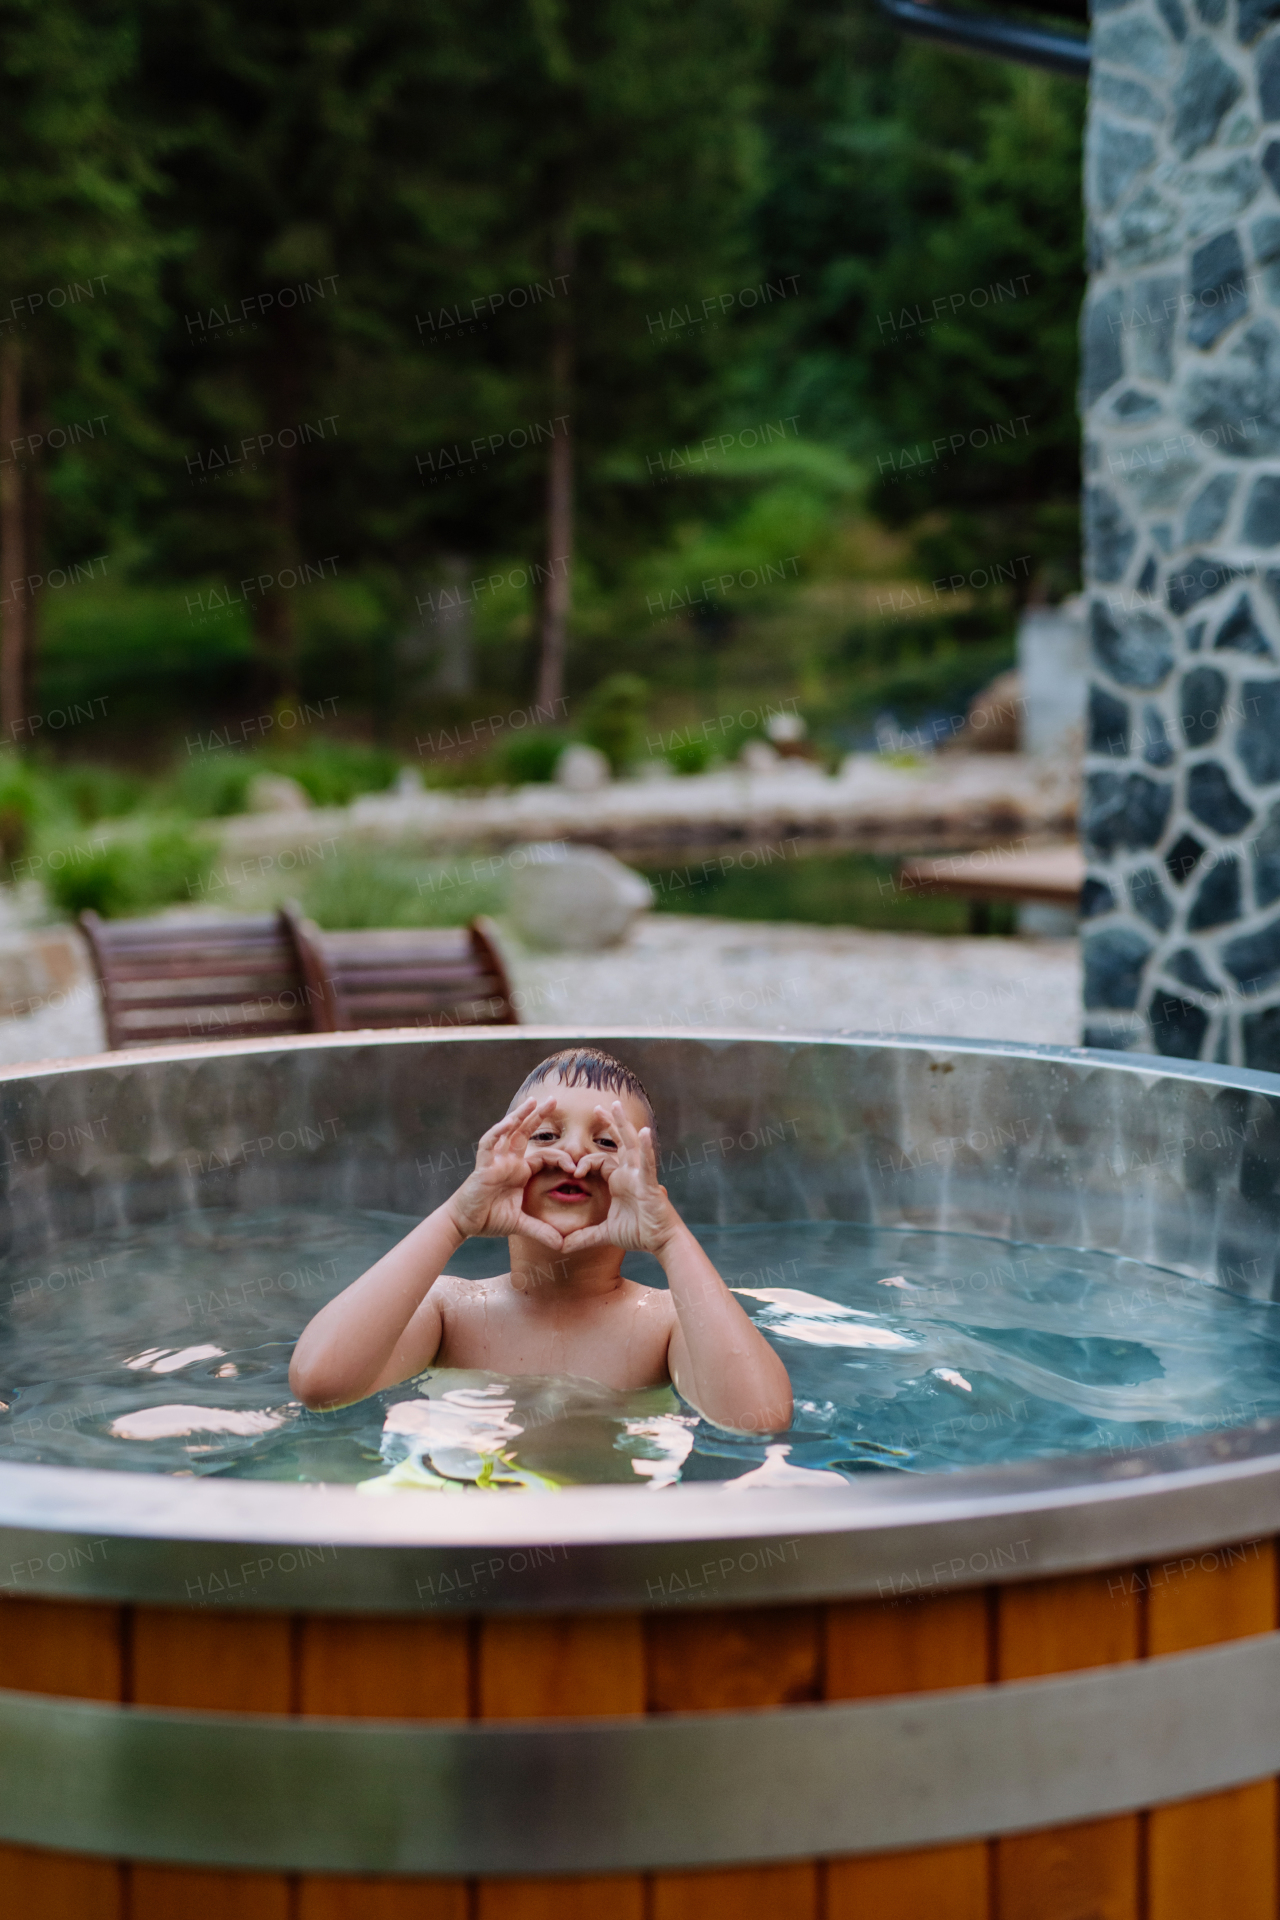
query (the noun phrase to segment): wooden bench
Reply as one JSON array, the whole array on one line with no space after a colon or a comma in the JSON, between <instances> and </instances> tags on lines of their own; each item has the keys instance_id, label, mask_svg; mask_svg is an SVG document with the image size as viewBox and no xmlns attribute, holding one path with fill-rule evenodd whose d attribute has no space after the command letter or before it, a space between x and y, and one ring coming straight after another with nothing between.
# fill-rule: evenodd
<instances>
[{"instance_id":1,"label":"wooden bench","mask_svg":"<svg viewBox=\"0 0 1280 1920\"><path fill-rule=\"evenodd\" d=\"M324 933L310 922L300 921L295 926L307 978L320 990L318 1029L332 1031L431 1025L516 1024L510 986L499 952L480 921L455 929L384 929Z\"/></svg>"},{"instance_id":2,"label":"wooden bench","mask_svg":"<svg viewBox=\"0 0 1280 1920\"><path fill-rule=\"evenodd\" d=\"M972 853L903 860L899 868L898 885L903 889L947 894L970 901L971 930L978 934L989 931L989 907L992 903L1048 905L1076 912L1085 875L1083 852L1077 842L1037 847L996 847Z\"/></svg>"},{"instance_id":3,"label":"wooden bench","mask_svg":"<svg viewBox=\"0 0 1280 1920\"><path fill-rule=\"evenodd\" d=\"M108 1046L113 1049L161 1043L268 1037L286 1034L409 1026L515 1024L510 984L492 938L479 921L466 928L325 933L288 907L275 914L224 919L182 917L110 922L89 911L80 916L101 991Z\"/></svg>"}]
</instances>

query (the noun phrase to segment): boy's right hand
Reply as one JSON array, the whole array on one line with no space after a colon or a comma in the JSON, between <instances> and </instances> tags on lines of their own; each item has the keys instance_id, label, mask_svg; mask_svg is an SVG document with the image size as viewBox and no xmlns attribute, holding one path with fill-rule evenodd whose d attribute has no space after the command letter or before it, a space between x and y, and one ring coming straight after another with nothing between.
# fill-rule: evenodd
<instances>
[{"instance_id":1,"label":"boy's right hand","mask_svg":"<svg viewBox=\"0 0 1280 1920\"><path fill-rule=\"evenodd\" d=\"M540 1101L532 1095L480 1138L474 1170L446 1205L461 1236L509 1237L521 1233L558 1252L564 1237L553 1227L523 1212L523 1193L531 1175L549 1165L561 1166L572 1174L575 1162L558 1147L540 1147L529 1152L530 1136L555 1105L554 1095Z\"/></svg>"}]
</instances>

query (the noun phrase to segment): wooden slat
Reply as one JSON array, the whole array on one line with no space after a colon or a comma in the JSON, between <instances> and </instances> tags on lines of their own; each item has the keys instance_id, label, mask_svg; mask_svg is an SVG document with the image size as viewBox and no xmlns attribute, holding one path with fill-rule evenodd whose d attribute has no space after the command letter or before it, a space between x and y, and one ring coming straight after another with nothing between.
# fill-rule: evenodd
<instances>
[{"instance_id":1,"label":"wooden slat","mask_svg":"<svg viewBox=\"0 0 1280 1920\"><path fill-rule=\"evenodd\" d=\"M469 1627L466 1619L410 1619L339 1616L306 1616L299 1622L299 1709L303 1714L396 1719L466 1719L470 1702Z\"/></svg>"},{"instance_id":2,"label":"wooden slat","mask_svg":"<svg viewBox=\"0 0 1280 1920\"><path fill-rule=\"evenodd\" d=\"M85 915L95 922L96 937L107 947L143 943L156 937L159 928L176 938L180 935L192 939L207 936L210 940L229 939L252 934L269 934L279 930L275 914L209 918L174 915L166 919L103 920L94 915Z\"/></svg>"},{"instance_id":3,"label":"wooden slat","mask_svg":"<svg viewBox=\"0 0 1280 1920\"><path fill-rule=\"evenodd\" d=\"M408 1620L332 1616L303 1618L299 1624L300 1712L341 1717L451 1720L467 1718L470 1698L469 1625L465 1620ZM297 1920L468 1920L468 1890L465 1880L303 1875L299 1881Z\"/></svg>"},{"instance_id":4,"label":"wooden slat","mask_svg":"<svg viewBox=\"0 0 1280 1920\"><path fill-rule=\"evenodd\" d=\"M324 932L320 937L326 949L339 959L353 955L410 953L415 956L437 954L446 956L451 954L468 955L472 952L471 936L466 929L431 930L427 929L374 928L355 931Z\"/></svg>"},{"instance_id":5,"label":"wooden slat","mask_svg":"<svg viewBox=\"0 0 1280 1920\"><path fill-rule=\"evenodd\" d=\"M983 1684L991 1677L987 1595L977 1590L887 1603L871 1602L832 1605L827 1609L825 1698L832 1700L878 1697ZM990 1847L982 1841L914 1852L833 1860L827 1864L826 1920L917 1920L932 1914L951 1920L988 1920L991 1910Z\"/></svg>"},{"instance_id":6,"label":"wooden slat","mask_svg":"<svg viewBox=\"0 0 1280 1920\"><path fill-rule=\"evenodd\" d=\"M118 1862L52 1853L0 1844L0 1886L3 1890L5 1915L26 1920L126 1920L125 1871Z\"/></svg>"},{"instance_id":7,"label":"wooden slat","mask_svg":"<svg viewBox=\"0 0 1280 1920\"><path fill-rule=\"evenodd\" d=\"M479 1626L477 1698L481 1720L631 1714L644 1712L645 1695L643 1630L638 1615L619 1615L484 1617Z\"/></svg>"},{"instance_id":8,"label":"wooden slat","mask_svg":"<svg viewBox=\"0 0 1280 1920\"><path fill-rule=\"evenodd\" d=\"M737 1710L818 1700L822 1696L823 1615L817 1607L686 1610L646 1616L648 1702L651 1712ZM814 1861L781 1865L655 1874L651 1880L652 1920L818 1920L820 1895L819 1868Z\"/></svg>"},{"instance_id":9,"label":"wooden slat","mask_svg":"<svg viewBox=\"0 0 1280 1920\"><path fill-rule=\"evenodd\" d=\"M1148 1817L1149 1920L1275 1920L1277 1909L1277 1789L1274 1779L1154 1810ZM1190 1556L1147 1569L1148 1649L1152 1657L1271 1631L1277 1626L1276 1542L1265 1540Z\"/></svg>"},{"instance_id":10,"label":"wooden slat","mask_svg":"<svg viewBox=\"0 0 1280 1920\"><path fill-rule=\"evenodd\" d=\"M207 1036L211 1038L262 1037L293 1034L299 1030L296 1023L281 1021L252 1021L213 1019L202 1020L190 1017L180 1022L165 1020L125 1020L122 1024L123 1031L137 1044L155 1044L160 1038L197 1039Z\"/></svg>"},{"instance_id":11,"label":"wooden slat","mask_svg":"<svg viewBox=\"0 0 1280 1920\"><path fill-rule=\"evenodd\" d=\"M376 1878L365 1876L303 1876L299 1884L296 1920L468 1920L468 1887L465 1881ZM225 1920L238 1920L233 1910L228 1910Z\"/></svg>"},{"instance_id":12,"label":"wooden slat","mask_svg":"<svg viewBox=\"0 0 1280 1920\"><path fill-rule=\"evenodd\" d=\"M285 1007L264 1008L251 1002L232 999L220 1001L204 993L159 997L149 1000L132 1000L119 1005L120 1018L124 1021L138 1027L149 1021L152 1025L165 1020L175 1024L180 1020L185 1021L200 1013L233 1016L241 1025L262 1024L273 1021L279 1024L296 1022L301 1016L298 1009ZM283 997L272 995L273 1000Z\"/></svg>"},{"instance_id":13,"label":"wooden slat","mask_svg":"<svg viewBox=\"0 0 1280 1920\"><path fill-rule=\"evenodd\" d=\"M816 1920L819 1913L819 1867L812 1861L731 1869L654 1875L652 1883L652 1920ZM697 1792L696 1783L690 1782L690 1792Z\"/></svg>"},{"instance_id":14,"label":"wooden slat","mask_svg":"<svg viewBox=\"0 0 1280 1920\"><path fill-rule=\"evenodd\" d=\"M0 1688L119 1702L122 1696L123 1661L121 1611L117 1607L84 1602L0 1597ZM120 1865L112 1861L0 1844L0 1881L6 1913L38 1920L124 1920L124 1878Z\"/></svg>"},{"instance_id":15,"label":"wooden slat","mask_svg":"<svg viewBox=\"0 0 1280 1920\"><path fill-rule=\"evenodd\" d=\"M486 999L464 998L438 998L424 995L376 996L357 995L345 997L345 1004L353 1025L368 1025L368 1015L385 1016L386 1025L411 1024L418 1018L438 1017L442 1019L453 1013L471 1015L466 1024L481 1024L483 1015L502 1003L495 995Z\"/></svg>"},{"instance_id":16,"label":"wooden slat","mask_svg":"<svg viewBox=\"0 0 1280 1920\"><path fill-rule=\"evenodd\" d=\"M1141 1920L1140 1895L1141 1820L1134 1814L1001 1839L996 1846L996 1911L1002 1920ZM1003 1587L998 1590L998 1677L1008 1680L1127 1662L1142 1656L1142 1602L1124 1587L1124 1576L1101 1573Z\"/></svg>"},{"instance_id":17,"label":"wooden slat","mask_svg":"<svg viewBox=\"0 0 1280 1920\"><path fill-rule=\"evenodd\" d=\"M737 1710L817 1700L822 1695L823 1617L819 1608L798 1606L782 1608L691 1608L647 1616L648 1705L651 1711Z\"/></svg>"},{"instance_id":18,"label":"wooden slat","mask_svg":"<svg viewBox=\"0 0 1280 1920\"><path fill-rule=\"evenodd\" d=\"M239 1006L216 1006L204 1001L196 1001L179 1018L171 1007L131 1007L120 1010L119 1019L126 1030L144 1032L167 1026L176 1031L187 1031L189 1024L200 1024L199 1016L220 1016L220 1024L240 1027L248 1031L257 1031L264 1028L290 1030L297 1024L297 1016L291 1013L272 1014L260 1009L249 1012ZM207 1018L203 1024L210 1024L211 1020Z\"/></svg>"},{"instance_id":19,"label":"wooden slat","mask_svg":"<svg viewBox=\"0 0 1280 1920\"><path fill-rule=\"evenodd\" d=\"M237 1711L287 1713L292 1705L291 1623L288 1616L178 1609L135 1609L132 1636L132 1696L137 1704ZM290 1884L286 1875L137 1865L128 1868L130 1920L274 1920L290 1920Z\"/></svg>"},{"instance_id":20,"label":"wooden slat","mask_svg":"<svg viewBox=\"0 0 1280 1920\"><path fill-rule=\"evenodd\" d=\"M118 1701L121 1697L123 1666L121 1610L115 1606L85 1602L0 1596L0 1687L92 1699Z\"/></svg>"},{"instance_id":21,"label":"wooden slat","mask_svg":"<svg viewBox=\"0 0 1280 1920\"><path fill-rule=\"evenodd\" d=\"M209 1001L254 997L261 992L299 992L296 975L284 967L254 969L239 967L234 969L183 967L180 972L164 976L132 976L113 980L113 991L124 1001L152 1000L158 1003L175 1001L183 997L203 997Z\"/></svg>"},{"instance_id":22,"label":"wooden slat","mask_svg":"<svg viewBox=\"0 0 1280 1920\"><path fill-rule=\"evenodd\" d=\"M473 971L458 970L450 975L436 969L426 978L419 969L403 968L394 970L384 969L340 970L336 976L348 994L412 994L441 997L470 993L473 997L478 996L482 978Z\"/></svg>"},{"instance_id":23,"label":"wooden slat","mask_svg":"<svg viewBox=\"0 0 1280 1920\"><path fill-rule=\"evenodd\" d=\"M479 1622L477 1696L481 1719L551 1718L642 1713L645 1705L644 1640L640 1618L634 1615L567 1617L484 1618ZM481 1881L476 1888L475 1920L606 1920L644 1920L644 1884L639 1875Z\"/></svg>"}]
</instances>

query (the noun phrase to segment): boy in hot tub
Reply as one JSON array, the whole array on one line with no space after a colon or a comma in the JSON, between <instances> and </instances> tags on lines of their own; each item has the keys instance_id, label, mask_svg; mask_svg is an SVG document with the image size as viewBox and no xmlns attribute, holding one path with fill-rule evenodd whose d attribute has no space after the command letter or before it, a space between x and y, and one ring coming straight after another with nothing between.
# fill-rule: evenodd
<instances>
[{"instance_id":1,"label":"boy in hot tub","mask_svg":"<svg viewBox=\"0 0 1280 1920\"><path fill-rule=\"evenodd\" d=\"M290 1386L307 1407L327 1409L348 1404L435 1366L508 1374L572 1375L628 1391L672 1382L687 1401L719 1427L748 1433L777 1432L791 1424L792 1394L786 1368L734 1298L657 1181L653 1110L638 1077L608 1053L586 1047L554 1054L529 1073L504 1117L479 1141L475 1169L454 1194L309 1322L296 1346L290 1369ZM495 1279L465 1280L443 1271L461 1244L471 1236L507 1236L512 1270ZM669 1292L635 1283L620 1272L625 1250L651 1253L665 1269Z\"/></svg>"}]
</instances>

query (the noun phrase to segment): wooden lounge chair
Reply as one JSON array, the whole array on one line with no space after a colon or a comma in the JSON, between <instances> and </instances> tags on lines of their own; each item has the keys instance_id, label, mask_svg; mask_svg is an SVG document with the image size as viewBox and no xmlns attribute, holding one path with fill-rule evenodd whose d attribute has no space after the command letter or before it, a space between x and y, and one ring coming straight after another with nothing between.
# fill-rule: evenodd
<instances>
[{"instance_id":1,"label":"wooden lounge chair","mask_svg":"<svg viewBox=\"0 0 1280 1920\"><path fill-rule=\"evenodd\" d=\"M308 985L318 989L317 1026L320 1030L382 1029L411 1026L517 1024L510 986L501 958L482 921L473 921L468 927L443 929L378 929L324 933L311 922L296 918L292 923Z\"/></svg>"},{"instance_id":2,"label":"wooden lounge chair","mask_svg":"<svg viewBox=\"0 0 1280 1920\"><path fill-rule=\"evenodd\" d=\"M376 1027L516 1023L509 982L493 942L482 927L440 930L379 930L325 934L290 908L277 913L220 920L196 916L108 922L88 911L80 918L100 986L110 1049L178 1041L209 1041Z\"/></svg>"}]
</instances>

